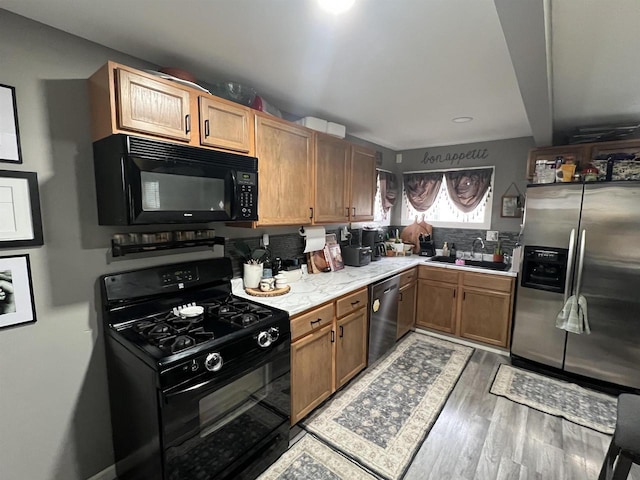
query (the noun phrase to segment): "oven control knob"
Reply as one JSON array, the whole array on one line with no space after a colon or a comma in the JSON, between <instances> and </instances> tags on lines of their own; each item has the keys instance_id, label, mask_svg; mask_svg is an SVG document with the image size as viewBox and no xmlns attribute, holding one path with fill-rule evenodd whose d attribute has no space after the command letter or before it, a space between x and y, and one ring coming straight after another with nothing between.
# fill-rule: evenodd
<instances>
[{"instance_id":1,"label":"oven control knob","mask_svg":"<svg viewBox=\"0 0 640 480\"><path fill-rule=\"evenodd\" d=\"M279 336L279 328L277 327L271 327L268 332L269 336L269 338L272 343L278 340Z\"/></svg>"},{"instance_id":2,"label":"oven control knob","mask_svg":"<svg viewBox=\"0 0 640 480\"><path fill-rule=\"evenodd\" d=\"M270 346L272 342L270 335L267 331L262 331L258 334L257 341L258 345L263 348L266 348Z\"/></svg>"},{"instance_id":3,"label":"oven control knob","mask_svg":"<svg viewBox=\"0 0 640 480\"><path fill-rule=\"evenodd\" d=\"M214 372L218 371L222 368L223 362L222 356L218 352L208 354L205 360L205 366L207 370Z\"/></svg>"}]
</instances>

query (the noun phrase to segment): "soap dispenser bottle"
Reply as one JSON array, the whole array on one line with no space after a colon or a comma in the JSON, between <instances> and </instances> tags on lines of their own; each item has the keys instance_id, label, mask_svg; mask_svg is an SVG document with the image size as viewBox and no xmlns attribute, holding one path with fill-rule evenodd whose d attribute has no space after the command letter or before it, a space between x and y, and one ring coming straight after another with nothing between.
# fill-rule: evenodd
<instances>
[{"instance_id":1,"label":"soap dispenser bottle","mask_svg":"<svg viewBox=\"0 0 640 480\"><path fill-rule=\"evenodd\" d=\"M442 256L448 257L449 255L449 251L448 242L444 242L443 248L442 251Z\"/></svg>"}]
</instances>

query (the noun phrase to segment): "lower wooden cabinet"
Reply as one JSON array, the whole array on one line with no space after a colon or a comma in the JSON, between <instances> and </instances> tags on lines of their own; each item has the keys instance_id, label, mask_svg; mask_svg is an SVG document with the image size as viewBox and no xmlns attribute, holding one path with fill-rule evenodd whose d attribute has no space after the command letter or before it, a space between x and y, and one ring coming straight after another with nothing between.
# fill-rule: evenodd
<instances>
[{"instance_id":1,"label":"lower wooden cabinet","mask_svg":"<svg viewBox=\"0 0 640 480\"><path fill-rule=\"evenodd\" d=\"M366 366L367 358L367 305L367 289L363 288L328 304L319 307L292 318L291 373L291 425L295 424L315 408L339 388L345 384ZM329 313L332 320L327 324Z\"/></svg>"},{"instance_id":2,"label":"lower wooden cabinet","mask_svg":"<svg viewBox=\"0 0 640 480\"><path fill-rule=\"evenodd\" d=\"M359 310L336 321L337 329L335 369L336 390L345 384L359 372L366 367L367 359L367 308L360 308Z\"/></svg>"},{"instance_id":3,"label":"lower wooden cabinet","mask_svg":"<svg viewBox=\"0 0 640 480\"><path fill-rule=\"evenodd\" d=\"M511 294L509 293L481 290L474 288L462 287L462 305L460 313L460 336L466 338L506 348L508 338L511 308Z\"/></svg>"},{"instance_id":4,"label":"lower wooden cabinet","mask_svg":"<svg viewBox=\"0 0 640 480\"><path fill-rule=\"evenodd\" d=\"M398 314L397 323L397 332L396 339L399 339L414 328L416 319L416 307L417 283L415 281L400 287L399 292Z\"/></svg>"},{"instance_id":5,"label":"lower wooden cabinet","mask_svg":"<svg viewBox=\"0 0 640 480\"><path fill-rule=\"evenodd\" d=\"M291 344L291 424L294 424L315 408L335 391L333 368L333 338L335 334L333 323L311 333Z\"/></svg>"},{"instance_id":6,"label":"lower wooden cabinet","mask_svg":"<svg viewBox=\"0 0 640 480\"><path fill-rule=\"evenodd\" d=\"M416 323L419 326L500 347L508 348L510 344L510 335L513 307L515 281L513 277L485 273L443 269L438 267L420 266L419 271Z\"/></svg>"},{"instance_id":7,"label":"lower wooden cabinet","mask_svg":"<svg viewBox=\"0 0 640 480\"><path fill-rule=\"evenodd\" d=\"M448 333L455 333L456 327L457 285L439 284L435 282L422 279L418 281L419 289L417 304L416 324L425 327Z\"/></svg>"}]
</instances>

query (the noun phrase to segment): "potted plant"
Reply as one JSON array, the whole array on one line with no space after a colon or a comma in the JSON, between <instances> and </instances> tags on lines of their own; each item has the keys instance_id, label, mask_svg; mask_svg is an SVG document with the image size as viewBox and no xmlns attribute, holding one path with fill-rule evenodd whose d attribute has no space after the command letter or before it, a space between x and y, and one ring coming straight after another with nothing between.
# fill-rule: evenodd
<instances>
[{"instance_id":1,"label":"potted plant","mask_svg":"<svg viewBox=\"0 0 640 480\"><path fill-rule=\"evenodd\" d=\"M395 256L396 254L393 244L389 243L387 243L386 246L386 250L387 256Z\"/></svg>"},{"instance_id":2,"label":"potted plant","mask_svg":"<svg viewBox=\"0 0 640 480\"><path fill-rule=\"evenodd\" d=\"M500 241L499 239L494 249L493 258L493 262L498 262L503 263L504 261L504 256L501 243L501 239Z\"/></svg>"}]
</instances>

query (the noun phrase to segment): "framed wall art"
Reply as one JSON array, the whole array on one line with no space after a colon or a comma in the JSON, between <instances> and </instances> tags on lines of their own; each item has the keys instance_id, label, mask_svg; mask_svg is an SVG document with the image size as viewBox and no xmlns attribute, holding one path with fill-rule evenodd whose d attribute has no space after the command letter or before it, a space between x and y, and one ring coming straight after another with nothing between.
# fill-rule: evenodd
<instances>
[{"instance_id":1,"label":"framed wall art","mask_svg":"<svg viewBox=\"0 0 640 480\"><path fill-rule=\"evenodd\" d=\"M0 170L0 248L35 246L43 245L43 237L37 174L33 172L24 172Z\"/></svg>"},{"instance_id":2,"label":"framed wall art","mask_svg":"<svg viewBox=\"0 0 640 480\"><path fill-rule=\"evenodd\" d=\"M15 87L0 84L0 162L22 163L22 159L20 143L17 111L15 93Z\"/></svg>"},{"instance_id":3,"label":"framed wall art","mask_svg":"<svg viewBox=\"0 0 640 480\"><path fill-rule=\"evenodd\" d=\"M507 195L501 197L501 217L506 218L517 218L521 217L521 213L519 196L505 196Z\"/></svg>"},{"instance_id":4,"label":"framed wall art","mask_svg":"<svg viewBox=\"0 0 640 480\"><path fill-rule=\"evenodd\" d=\"M28 254L0 257L0 328L10 327L18 324L36 322L36 317L29 258Z\"/></svg>"}]
</instances>

